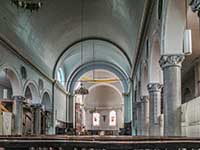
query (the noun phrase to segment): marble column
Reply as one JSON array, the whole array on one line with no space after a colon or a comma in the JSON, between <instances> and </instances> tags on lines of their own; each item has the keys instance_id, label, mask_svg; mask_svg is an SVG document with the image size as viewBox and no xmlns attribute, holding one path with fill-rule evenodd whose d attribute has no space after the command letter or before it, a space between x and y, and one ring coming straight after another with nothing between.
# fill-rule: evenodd
<instances>
[{"instance_id":1,"label":"marble column","mask_svg":"<svg viewBox=\"0 0 200 150\"><path fill-rule=\"evenodd\" d=\"M40 104L34 104L32 105L33 113L33 134L36 134L37 135L41 134L41 115L42 105Z\"/></svg>"},{"instance_id":2,"label":"marble column","mask_svg":"<svg viewBox=\"0 0 200 150\"><path fill-rule=\"evenodd\" d=\"M168 56L162 56L160 60L160 65L163 70L164 84L164 98L163 96L164 104L164 136L181 136L181 66L184 59L184 56L182 55L170 55Z\"/></svg>"},{"instance_id":3,"label":"marble column","mask_svg":"<svg viewBox=\"0 0 200 150\"><path fill-rule=\"evenodd\" d=\"M160 129L159 122L159 118L161 114L161 91L162 85L159 83L151 83L147 85L148 91L149 91L150 99L150 106L149 110L150 114L150 118L149 133L150 136L160 136Z\"/></svg>"},{"instance_id":4,"label":"marble column","mask_svg":"<svg viewBox=\"0 0 200 150\"><path fill-rule=\"evenodd\" d=\"M149 96L142 96L141 99L141 113L142 111L141 115L142 113L141 119L142 117L142 135L144 136L148 136L149 134Z\"/></svg>"},{"instance_id":5,"label":"marble column","mask_svg":"<svg viewBox=\"0 0 200 150\"><path fill-rule=\"evenodd\" d=\"M13 106L14 122L14 134L18 135L22 135L23 133L23 101L26 99L22 96L13 96L14 102L13 101Z\"/></svg>"}]
</instances>

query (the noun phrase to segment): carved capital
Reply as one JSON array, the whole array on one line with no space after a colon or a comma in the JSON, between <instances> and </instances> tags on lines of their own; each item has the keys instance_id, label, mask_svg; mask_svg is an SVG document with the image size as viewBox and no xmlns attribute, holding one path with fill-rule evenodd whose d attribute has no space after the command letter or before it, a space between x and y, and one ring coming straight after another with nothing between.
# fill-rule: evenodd
<instances>
[{"instance_id":1,"label":"carved capital","mask_svg":"<svg viewBox=\"0 0 200 150\"><path fill-rule=\"evenodd\" d=\"M13 96L13 100L14 100L18 102L22 102L26 99L22 96Z\"/></svg>"},{"instance_id":2,"label":"carved capital","mask_svg":"<svg viewBox=\"0 0 200 150\"><path fill-rule=\"evenodd\" d=\"M38 103L37 104L33 104L30 106L34 109L42 109L42 107L43 105Z\"/></svg>"},{"instance_id":3,"label":"carved capital","mask_svg":"<svg viewBox=\"0 0 200 150\"><path fill-rule=\"evenodd\" d=\"M140 98L142 103L147 103L149 100L149 96L141 96Z\"/></svg>"},{"instance_id":4,"label":"carved capital","mask_svg":"<svg viewBox=\"0 0 200 150\"><path fill-rule=\"evenodd\" d=\"M139 101L137 102L136 103L137 108L141 106L141 101Z\"/></svg>"},{"instance_id":5,"label":"carved capital","mask_svg":"<svg viewBox=\"0 0 200 150\"><path fill-rule=\"evenodd\" d=\"M160 65L162 69L167 68L165 67L176 66L181 67L183 61L185 57L182 55L165 55L161 57L159 61Z\"/></svg>"},{"instance_id":6,"label":"carved capital","mask_svg":"<svg viewBox=\"0 0 200 150\"><path fill-rule=\"evenodd\" d=\"M147 85L148 90L150 93L153 92L161 92L162 86L163 88L162 84L158 83L151 83Z\"/></svg>"},{"instance_id":7,"label":"carved capital","mask_svg":"<svg viewBox=\"0 0 200 150\"><path fill-rule=\"evenodd\" d=\"M191 0L190 3L191 8L193 12L197 12L199 18L200 16L200 0Z\"/></svg>"}]
</instances>

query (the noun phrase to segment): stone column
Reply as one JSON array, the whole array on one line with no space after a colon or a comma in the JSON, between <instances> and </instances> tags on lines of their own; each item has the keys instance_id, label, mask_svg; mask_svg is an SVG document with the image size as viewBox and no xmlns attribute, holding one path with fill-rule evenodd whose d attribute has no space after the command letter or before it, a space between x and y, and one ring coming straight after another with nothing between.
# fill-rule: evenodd
<instances>
[{"instance_id":1,"label":"stone column","mask_svg":"<svg viewBox=\"0 0 200 150\"><path fill-rule=\"evenodd\" d=\"M42 105L40 104L34 104L32 105L33 111L33 134L39 135L40 133L41 135L41 115Z\"/></svg>"},{"instance_id":2,"label":"stone column","mask_svg":"<svg viewBox=\"0 0 200 150\"><path fill-rule=\"evenodd\" d=\"M14 122L14 133L17 135L22 135L23 133L23 101L26 99L22 96L13 96L14 102L13 101L13 106Z\"/></svg>"},{"instance_id":3,"label":"stone column","mask_svg":"<svg viewBox=\"0 0 200 150\"><path fill-rule=\"evenodd\" d=\"M149 132L150 136L160 136L160 129L159 122L159 118L161 114L161 91L162 85L159 83L151 83L147 85L148 91L149 91L150 99L150 128Z\"/></svg>"},{"instance_id":4,"label":"stone column","mask_svg":"<svg viewBox=\"0 0 200 150\"><path fill-rule=\"evenodd\" d=\"M141 102L137 102L137 135L140 135L138 136L142 135L142 124L141 111L141 105L142 107Z\"/></svg>"},{"instance_id":5,"label":"stone column","mask_svg":"<svg viewBox=\"0 0 200 150\"><path fill-rule=\"evenodd\" d=\"M141 115L142 121L142 135L147 136L149 135L149 96L142 96L141 99L141 105L142 117Z\"/></svg>"},{"instance_id":6,"label":"stone column","mask_svg":"<svg viewBox=\"0 0 200 150\"><path fill-rule=\"evenodd\" d=\"M164 85L164 111L164 136L181 136L181 65L184 59L184 56L182 55L171 55L167 56L162 56L160 60L160 64L162 69L163 69Z\"/></svg>"}]
</instances>

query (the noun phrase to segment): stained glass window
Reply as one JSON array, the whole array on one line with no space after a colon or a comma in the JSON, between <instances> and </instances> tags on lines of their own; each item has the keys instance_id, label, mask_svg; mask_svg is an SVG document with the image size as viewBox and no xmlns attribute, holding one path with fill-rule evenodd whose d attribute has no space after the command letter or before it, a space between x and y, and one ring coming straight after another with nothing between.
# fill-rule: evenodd
<instances>
[{"instance_id":1,"label":"stained glass window","mask_svg":"<svg viewBox=\"0 0 200 150\"><path fill-rule=\"evenodd\" d=\"M100 114L98 113L93 113L93 126L99 126L100 124Z\"/></svg>"},{"instance_id":2,"label":"stained glass window","mask_svg":"<svg viewBox=\"0 0 200 150\"><path fill-rule=\"evenodd\" d=\"M115 111L111 111L109 115L109 125L112 126L116 126L116 112Z\"/></svg>"}]
</instances>

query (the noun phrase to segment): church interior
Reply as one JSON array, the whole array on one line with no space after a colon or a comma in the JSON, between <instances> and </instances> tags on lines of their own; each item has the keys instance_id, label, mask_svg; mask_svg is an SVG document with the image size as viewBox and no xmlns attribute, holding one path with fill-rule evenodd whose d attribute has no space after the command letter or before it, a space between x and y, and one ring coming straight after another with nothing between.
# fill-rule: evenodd
<instances>
[{"instance_id":1,"label":"church interior","mask_svg":"<svg viewBox=\"0 0 200 150\"><path fill-rule=\"evenodd\" d=\"M0 150L24 149L39 150L62 150L67 149L78 150L155 149L200 149L200 139L200 4L200 0L61 0L57 1L43 0L0 0Z\"/></svg>"}]
</instances>

